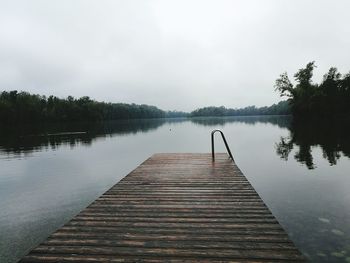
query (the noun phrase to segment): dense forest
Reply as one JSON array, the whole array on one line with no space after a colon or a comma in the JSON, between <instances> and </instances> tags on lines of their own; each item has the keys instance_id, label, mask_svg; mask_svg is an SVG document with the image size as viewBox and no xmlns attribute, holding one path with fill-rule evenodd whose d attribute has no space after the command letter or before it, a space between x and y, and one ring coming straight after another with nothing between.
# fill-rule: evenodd
<instances>
[{"instance_id":1,"label":"dense forest","mask_svg":"<svg viewBox=\"0 0 350 263\"><path fill-rule=\"evenodd\" d=\"M63 122L117 120L122 119L168 118L179 117L218 116L236 116L259 115L280 115L289 113L289 107L287 102L283 102L267 107L257 108L253 106L240 109L227 109L224 107L209 107L198 109L190 113L178 111L164 111L154 106L120 103L110 103L100 102L93 100L88 97L74 98L71 95L66 98L59 98L55 96L51 96L47 97L26 92L10 91L4 91L0 93L0 123L12 124L46 122Z\"/></svg>"},{"instance_id":2,"label":"dense forest","mask_svg":"<svg viewBox=\"0 0 350 263\"><path fill-rule=\"evenodd\" d=\"M250 106L243 108L239 109L225 108L224 106L218 107L213 107L215 106L201 108L194 111L190 113L191 118L192 117L217 116L243 116L266 115L286 115L290 114L290 109L288 101L282 101L277 104L273 104L272 106L266 107L260 107Z\"/></svg>"},{"instance_id":3,"label":"dense forest","mask_svg":"<svg viewBox=\"0 0 350 263\"><path fill-rule=\"evenodd\" d=\"M349 118L350 108L350 73L343 75L338 72L337 68L331 67L328 72L324 76L322 82L319 84L312 82L313 72L314 68L316 67L314 62L309 62L306 67L298 70L294 77L297 84L293 85L286 72L280 75L280 77L276 80L275 89L279 92L282 97L287 97L290 104L293 116L298 117L314 117L318 118L331 117L345 117Z\"/></svg>"},{"instance_id":4,"label":"dense forest","mask_svg":"<svg viewBox=\"0 0 350 263\"><path fill-rule=\"evenodd\" d=\"M112 103L98 102L93 100L88 97L83 97L76 99L71 96L63 99L53 96L49 97L31 94L27 92L8 91L3 91L0 95L0 123L14 124L30 122L55 122L78 121L98 121L107 120L130 119L177 117L186 116L186 113L173 111L166 112L154 106L119 103Z\"/></svg>"}]
</instances>

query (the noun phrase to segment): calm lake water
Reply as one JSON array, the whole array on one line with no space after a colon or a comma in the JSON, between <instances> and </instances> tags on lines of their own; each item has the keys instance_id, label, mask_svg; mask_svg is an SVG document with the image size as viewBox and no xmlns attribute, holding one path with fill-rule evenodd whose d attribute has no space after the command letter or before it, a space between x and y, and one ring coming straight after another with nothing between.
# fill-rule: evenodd
<instances>
[{"instance_id":1,"label":"calm lake water","mask_svg":"<svg viewBox=\"0 0 350 263\"><path fill-rule=\"evenodd\" d=\"M286 117L241 117L239 118L222 118L146 120L123 121L100 124L82 124L8 129L0 127L0 262L15 262L49 235L131 171L152 154L162 152L210 152L210 132L214 129L223 129L237 164L285 229L298 248L313 262L350 262L350 126L343 123L297 123ZM216 150L224 152L224 146L217 136ZM56 134L63 132L87 132L83 134Z\"/></svg>"}]
</instances>

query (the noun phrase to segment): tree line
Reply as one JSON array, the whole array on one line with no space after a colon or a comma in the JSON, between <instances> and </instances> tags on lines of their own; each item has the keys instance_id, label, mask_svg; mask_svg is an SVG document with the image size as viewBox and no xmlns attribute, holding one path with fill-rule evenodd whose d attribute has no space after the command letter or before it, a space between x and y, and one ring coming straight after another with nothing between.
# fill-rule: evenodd
<instances>
[{"instance_id":1,"label":"tree line","mask_svg":"<svg viewBox=\"0 0 350 263\"><path fill-rule=\"evenodd\" d=\"M350 108L350 73L343 75L338 72L337 68L331 67L328 72L324 75L321 84L312 83L313 71L315 67L315 62L311 62L306 65L306 67L298 70L294 75L296 83L295 85L291 82L286 72L280 75L275 84L275 90L279 92L282 97L287 97L290 105L293 116L298 117L315 117L319 118L330 117L345 117L349 118Z\"/></svg>"},{"instance_id":2,"label":"tree line","mask_svg":"<svg viewBox=\"0 0 350 263\"><path fill-rule=\"evenodd\" d=\"M107 120L130 119L158 118L171 117L177 117L186 116L185 112L170 111L166 112L154 106L120 103L108 103L95 101L86 96L77 99L70 96L64 99L53 96L48 97L14 90L15 91L4 91L0 93L0 123L15 124L32 122L59 122L82 121L100 121Z\"/></svg>"},{"instance_id":3,"label":"tree line","mask_svg":"<svg viewBox=\"0 0 350 263\"><path fill-rule=\"evenodd\" d=\"M15 91L4 91L0 93L0 123L12 124L50 122L102 121L107 120L134 119L157 118L192 117L205 116L236 116L259 115L280 115L289 113L288 103L282 102L273 105L269 107L263 107L259 108L251 106L240 109L227 109L224 107L207 107L195 110L190 113L179 111L164 111L154 106L122 103L109 103L96 101L86 96L80 98L76 98L69 96L66 98L59 98L55 96L44 96L21 91L22 92Z\"/></svg>"},{"instance_id":4,"label":"tree line","mask_svg":"<svg viewBox=\"0 0 350 263\"><path fill-rule=\"evenodd\" d=\"M273 104L272 106L258 107L254 106L250 106L243 108L236 109L223 107L225 106L217 107L213 106L200 108L190 113L190 117L195 117L218 116L218 117L225 116L243 116L266 115L286 115L290 114L290 109L288 101L282 101L277 104Z\"/></svg>"}]
</instances>

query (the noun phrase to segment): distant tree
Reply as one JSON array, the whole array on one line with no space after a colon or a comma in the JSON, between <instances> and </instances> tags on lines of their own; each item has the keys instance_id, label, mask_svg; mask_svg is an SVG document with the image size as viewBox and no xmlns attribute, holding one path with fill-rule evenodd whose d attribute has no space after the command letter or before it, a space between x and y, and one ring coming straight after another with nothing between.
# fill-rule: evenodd
<instances>
[{"instance_id":1,"label":"distant tree","mask_svg":"<svg viewBox=\"0 0 350 263\"><path fill-rule=\"evenodd\" d=\"M218 107L213 107L215 106L200 108L195 110L190 113L190 116L193 117L217 116L242 116L265 115L288 115L290 112L289 105L287 101L282 101L277 104L273 104L272 106L268 107L262 107L258 108L254 106L250 106L243 108L238 109L226 108L224 106Z\"/></svg>"},{"instance_id":2,"label":"distant tree","mask_svg":"<svg viewBox=\"0 0 350 263\"><path fill-rule=\"evenodd\" d=\"M189 115L189 113L181 111L168 111L165 113L165 117L170 118L188 117Z\"/></svg>"}]
</instances>

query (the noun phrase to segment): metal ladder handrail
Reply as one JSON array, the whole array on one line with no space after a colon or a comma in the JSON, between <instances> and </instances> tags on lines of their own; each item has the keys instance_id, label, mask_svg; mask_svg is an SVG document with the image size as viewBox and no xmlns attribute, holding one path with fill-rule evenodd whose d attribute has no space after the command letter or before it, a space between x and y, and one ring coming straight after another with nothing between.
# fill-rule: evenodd
<instances>
[{"instance_id":1,"label":"metal ladder handrail","mask_svg":"<svg viewBox=\"0 0 350 263\"><path fill-rule=\"evenodd\" d=\"M211 132L211 139L212 155L212 159L213 163L215 160L214 143L214 135L216 132L220 132L221 135L225 145L228 153L230 157L232 160L233 162L234 160L234 159L231 152L225 137L223 132L221 130L217 129Z\"/></svg>"}]
</instances>

